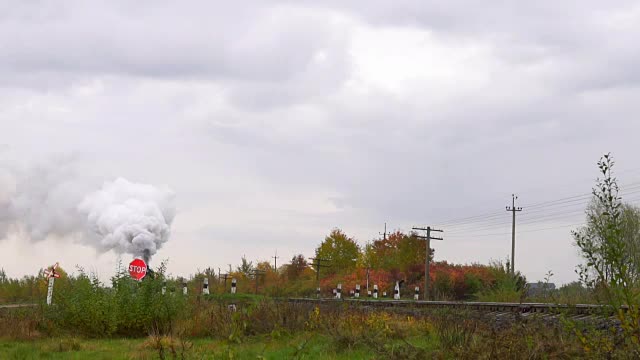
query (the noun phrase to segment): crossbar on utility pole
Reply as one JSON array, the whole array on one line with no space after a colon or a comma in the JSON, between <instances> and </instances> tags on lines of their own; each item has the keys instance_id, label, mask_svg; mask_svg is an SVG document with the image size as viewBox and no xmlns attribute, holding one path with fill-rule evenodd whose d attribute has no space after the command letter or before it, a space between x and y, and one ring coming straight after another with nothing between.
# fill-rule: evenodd
<instances>
[{"instance_id":1,"label":"crossbar on utility pole","mask_svg":"<svg viewBox=\"0 0 640 360\"><path fill-rule=\"evenodd\" d=\"M429 226L425 227L427 228L413 227L412 230L418 230L427 232L427 236L414 235L418 238L426 240L426 249L425 272L425 283L424 296L425 300L429 300L429 296L430 278L429 274L430 272L430 256L431 252L430 243L431 240L443 240L443 238L435 237L431 237L431 232L444 232L443 230L433 229Z\"/></svg>"},{"instance_id":2,"label":"crossbar on utility pole","mask_svg":"<svg viewBox=\"0 0 640 360\"><path fill-rule=\"evenodd\" d=\"M512 212L512 238L511 261L511 272L513 276L515 273L515 245L516 229L515 231L516 225L516 212L522 211L521 207L515 207L515 200L519 198L514 194L512 194L512 207L506 206L506 211Z\"/></svg>"}]
</instances>

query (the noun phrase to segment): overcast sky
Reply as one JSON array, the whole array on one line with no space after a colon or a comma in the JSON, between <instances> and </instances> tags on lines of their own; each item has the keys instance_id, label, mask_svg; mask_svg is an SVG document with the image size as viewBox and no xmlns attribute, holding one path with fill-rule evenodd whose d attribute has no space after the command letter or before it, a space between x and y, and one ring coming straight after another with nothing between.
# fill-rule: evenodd
<instances>
[{"instance_id":1,"label":"overcast sky","mask_svg":"<svg viewBox=\"0 0 640 360\"><path fill-rule=\"evenodd\" d=\"M443 242L435 243L436 259L459 263L487 263L492 259L505 259L510 255L511 193L518 193L519 219L516 265L531 281L541 280L550 269L555 283L573 282L578 258L569 231L582 222L584 202L565 202L529 208L533 204L589 193L597 174L596 162L603 153L613 152L624 197L640 204L632 186L640 183L639 145L640 77L640 5L634 1L536 1L532 2L472 1L323 1L241 1L164 2L156 1L0 1L0 165L0 199L12 196L11 169L45 165L64 170L78 192L99 187L102 182L122 177L136 182L170 186L176 192L177 212L170 241L159 251L156 259L170 258L169 272L184 276L209 266L226 268L245 255L251 260L268 260L277 251L282 264L299 252L308 257L331 229L338 226L362 244L378 237L386 221L390 229L410 230L412 226L439 225L445 230ZM57 261L70 270L77 264L108 278L115 267L117 254L100 254L72 239L31 241L17 233L0 240L0 264L10 276L23 276ZM487 215L458 223L449 220Z\"/></svg>"}]
</instances>

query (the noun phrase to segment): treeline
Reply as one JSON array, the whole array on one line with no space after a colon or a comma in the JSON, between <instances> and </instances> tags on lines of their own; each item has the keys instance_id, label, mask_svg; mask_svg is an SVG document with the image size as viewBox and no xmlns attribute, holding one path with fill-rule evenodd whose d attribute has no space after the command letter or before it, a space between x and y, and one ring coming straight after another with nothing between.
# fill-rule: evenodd
<instances>
[{"instance_id":1,"label":"treeline","mask_svg":"<svg viewBox=\"0 0 640 360\"><path fill-rule=\"evenodd\" d=\"M314 257L308 258L301 254L296 255L288 262L275 269L269 261L250 261L243 257L240 264L231 273L221 274L210 268L198 272L188 280L189 291L201 292L205 277L209 282L209 292L214 293L229 292L232 278L237 279L237 291L241 293L256 293L273 296L315 296L319 285L322 298L332 296L337 284L341 284L343 296L347 296L360 284L362 298L367 296L367 290L372 291L375 284L378 288L380 297L386 292L391 297L395 283L401 283L401 297L412 298L417 286L423 294L424 284L426 251L424 242L412 234L398 231L362 246L340 229L333 229L316 248ZM457 300L492 299L510 301L519 301L525 292L526 279L519 272L513 277L508 270L508 265L497 261L487 265L479 264L461 265L451 264L445 261L434 261L432 251L430 274L432 299L443 300ZM319 267L317 259L322 259ZM177 285L183 280L177 279Z\"/></svg>"},{"instance_id":2,"label":"treeline","mask_svg":"<svg viewBox=\"0 0 640 360\"><path fill-rule=\"evenodd\" d=\"M401 297L413 298L414 288L418 286L423 297L426 251L424 242L411 234L397 231L362 246L340 229L333 229L317 247L313 259L323 259L318 269L317 262L301 254L295 255L289 262L274 268L272 263L265 261L251 261L242 257L239 265L223 274L213 266L186 277L170 277L156 270L152 276L161 276L165 284L165 291L182 293L185 283L189 294L201 294L206 278L210 294L230 293L232 279L236 280L238 293L263 295L279 297L292 296L315 296L319 285L322 297L333 296L333 291L340 283L345 297L360 284L362 298L377 285L381 298L385 291L390 298L396 281L401 284ZM512 276L508 270L508 263L494 262L488 265L478 264L459 265L441 261L434 261L432 250L430 262L431 299L447 300L520 301L526 294L526 280L519 272ZM36 275L15 279L7 278L4 272L0 270L0 303L41 302L46 296L46 280L42 270ZM69 277L63 268L58 270L63 276L56 280L56 289L85 275L83 269L78 269L79 275ZM113 281L105 287L116 286L117 282Z\"/></svg>"}]
</instances>

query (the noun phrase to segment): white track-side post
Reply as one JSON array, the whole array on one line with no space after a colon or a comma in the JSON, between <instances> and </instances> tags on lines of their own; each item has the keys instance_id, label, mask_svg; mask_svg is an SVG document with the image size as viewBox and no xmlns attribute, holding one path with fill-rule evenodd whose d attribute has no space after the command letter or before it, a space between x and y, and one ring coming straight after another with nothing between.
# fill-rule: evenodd
<instances>
[{"instance_id":1,"label":"white track-side post","mask_svg":"<svg viewBox=\"0 0 640 360\"><path fill-rule=\"evenodd\" d=\"M382 294L382 297L385 298L387 297L387 293L385 290Z\"/></svg>"},{"instance_id":2,"label":"white track-side post","mask_svg":"<svg viewBox=\"0 0 640 360\"><path fill-rule=\"evenodd\" d=\"M237 280L234 278L232 278L231 287L231 294L236 294Z\"/></svg>"},{"instance_id":3,"label":"white track-side post","mask_svg":"<svg viewBox=\"0 0 640 360\"><path fill-rule=\"evenodd\" d=\"M54 283L55 278L53 277L49 277L48 282L47 301L47 305L51 305L52 302L52 298Z\"/></svg>"},{"instance_id":4,"label":"white track-side post","mask_svg":"<svg viewBox=\"0 0 640 360\"><path fill-rule=\"evenodd\" d=\"M316 297L319 298L320 298L321 291L320 287L317 287L316 290Z\"/></svg>"},{"instance_id":5,"label":"white track-side post","mask_svg":"<svg viewBox=\"0 0 640 360\"><path fill-rule=\"evenodd\" d=\"M202 293L204 295L209 295L209 281L208 277L205 277L203 282L203 286Z\"/></svg>"},{"instance_id":6,"label":"white track-side post","mask_svg":"<svg viewBox=\"0 0 640 360\"><path fill-rule=\"evenodd\" d=\"M163 281L162 291L161 289L162 296L163 295L165 295L166 291L166 281Z\"/></svg>"},{"instance_id":7,"label":"white track-side post","mask_svg":"<svg viewBox=\"0 0 640 360\"><path fill-rule=\"evenodd\" d=\"M373 297L375 299L379 298L378 297L378 285L376 284L374 284Z\"/></svg>"},{"instance_id":8,"label":"white track-side post","mask_svg":"<svg viewBox=\"0 0 640 360\"><path fill-rule=\"evenodd\" d=\"M415 288L414 300L419 300L419 288L417 285Z\"/></svg>"},{"instance_id":9,"label":"white track-side post","mask_svg":"<svg viewBox=\"0 0 640 360\"><path fill-rule=\"evenodd\" d=\"M360 294L360 284L356 284L355 289L355 298L359 298Z\"/></svg>"},{"instance_id":10,"label":"white track-side post","mask_svg":"<svg viewBox=\"0 0 640 360\"><path fill-rule=\"evenodd\" d=\"M183 279L182 285L183 287L183 295L185 295L185 297L188 293L188 288L186 279Z\"/></svg>"},{"instance_id":11,"label":"white track-side post","mask_svg":"<svg viewBox=\"0 0 640 360\"><path fill-rule=\"evenodd\" d=\"M341 299L341 296L342 284L339 283L337 286L336 295L336 299Z\"/></svg>"},{"instance_id":12,"label":"white track-side post","mask_svg":"<svg viewBox=\"0 0 640 360\"><path fill-rule=\"evenodd\" d=\"M400 289L398 281L396 281L394 289L394 298L395 300L399 300L400 298Z\"/></svg>"}]
</instances>

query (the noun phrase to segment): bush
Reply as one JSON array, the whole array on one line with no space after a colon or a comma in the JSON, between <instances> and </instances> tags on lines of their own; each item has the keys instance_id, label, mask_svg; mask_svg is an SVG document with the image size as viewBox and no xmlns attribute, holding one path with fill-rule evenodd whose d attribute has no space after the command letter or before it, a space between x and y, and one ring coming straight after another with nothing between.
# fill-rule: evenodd
<instances>
[{"instance_id":1,"label":"bush","mask_svg":"<svg viewBox=\"0 0 640 360\"><path fill-rule=\"evenodd\" d=\"M138 337L145 336L152 330L166 335L172 331L175 322L185 310L185 300L182 294L168 292L162 295L164 264L155 276L149 276L140 282L135 281L121 270L112 280L113 288L105 288L95 276L85 274L81 268L78 277L69 277L66 284L61 284L54 293L53 306L44 307L45 328L49 331L58 330L66 331L91 337L106 337L114 335Z\"/></svg>"}]
</instances>

